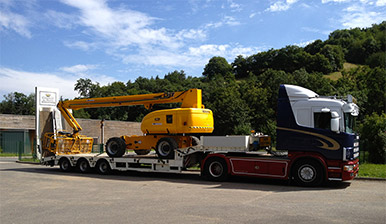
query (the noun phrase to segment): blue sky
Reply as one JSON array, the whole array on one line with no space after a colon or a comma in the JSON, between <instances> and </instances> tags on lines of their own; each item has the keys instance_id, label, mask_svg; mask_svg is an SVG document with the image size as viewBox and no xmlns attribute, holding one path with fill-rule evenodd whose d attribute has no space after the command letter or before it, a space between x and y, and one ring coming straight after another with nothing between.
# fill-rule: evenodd
<instances>
[{"instance_id":1,"label":"blue sky","mask_svg":"<svg viewBox=\"0 0 386 224\"><path fill-rule=\"evenodd\" d=\"M176 70L184 70L188 76L201 76L204 67L212 56L223 56L231 63L237 55L247 56L273 48L277 49L290 45L304 46L317 39L326 40L330 32L339 29L359 27L368 27L386 20L386 0L281 0L277 1L243 0L130 0L124 1L108 0L0 0L0 100L4 94L16 91L28 94L33 92L35 86L60 88L60 94L67 98L72 98L78 95L73 89L77 79L88 78L103 85L116 81L126 82L130 80L134 81L138 77L162 77L169 72Z\"/></svg>"}]
</instances>

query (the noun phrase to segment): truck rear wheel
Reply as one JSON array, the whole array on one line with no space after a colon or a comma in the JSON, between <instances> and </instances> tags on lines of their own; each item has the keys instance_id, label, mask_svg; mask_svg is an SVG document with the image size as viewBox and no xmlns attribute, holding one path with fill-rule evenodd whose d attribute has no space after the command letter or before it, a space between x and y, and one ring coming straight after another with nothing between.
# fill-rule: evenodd
<instances>
[{"instance_id":1,"label":"truck rear wheel","mask_svg":"<svg viewBox=\"0 0 386 224\"><path fill-rule=\"evenodd\" d=\"M213 157L211 158L209 158L205 163L203 173L203 177L208 180L219 181L223 181L227 179L228 175L228 168L227 164L224 160L224 159Z\"/></svg>"},{"instance_id":2,"label":"truck rear wheel","mask_svg":"<svg viewBox=\"0 0 386 224\"><path fill-rule=\"evenodd\" d=\"M164 137L166 138L162 138L157 142L156 151L158 156L162 159L173 159L174 157L175 150L178 148L178 145L176 141L172 138Z\"/></svg>"},{"instance_id":3,"label":"truck rear wheel","mask_svg":"<svg viewBox=\"0 0 386 224\"><path fill-rule=\"evenodd\" d=\"M77 163L77 170L82 173L86 173L90 170L90 166L87 160L85 159L80 159Z\"/></svg>"},{"instance_id":4,"label":"truck rear wheel","mask_svg":"<svg viewBox=\"0 0 386 224\"><path fill-rule=\"evenodd\" d=\"M96 166L97 172L100 174L105 175L109 173L110 173L111 169L109 164L105 159L101 159L97 162Z\"/></svg>"},{"instance_id":5,"label":"truck rear wheel","mask_svg":"<svg viewBox=\"0 0 386 224\"><path fill-rule=\"evenodd\" d=\"M107 141L105 149L106 149L106 153L110 156L108 157L122 157L124 154L126 150L126 144L124 140L120 138L116 137L112 137L114 138L111 138Z\"/></svg>"},{"instance_id":6,"label":"truck rear wheel","mask_svg":"<svg viewBox=\"0 0 386 224\"><path fill-rule=\"evenodd\" d=\"M72 167L70 161L66 158L62 158L59 160L59 164L60 170L64 172L68 172L72 170Z\"/></svg>"},{"instance_id":7,"label":"truck rear wheel","mask_svg":"<svg viewBox=\"0 0 386 224\"><path fill-rule=\"evenodd\" d=\"M306 160L302 160L298 162L294 165L293 174L294 178L298 185L308 187L318 186L321 185L324 179L324 173L322 167L317 161L308 159Z\"/></svg>"}]
</instances>

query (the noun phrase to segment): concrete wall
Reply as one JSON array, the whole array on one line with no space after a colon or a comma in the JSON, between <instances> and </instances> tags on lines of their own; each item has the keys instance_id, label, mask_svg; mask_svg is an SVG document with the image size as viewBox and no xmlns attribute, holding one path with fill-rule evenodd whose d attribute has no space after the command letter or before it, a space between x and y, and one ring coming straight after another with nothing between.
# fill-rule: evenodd
<instances>
[{"instance_id":1,"label":"concrete wall","mask_svg":"<svg viewBox=\"0 0 386 224\"><path fill-rule=\"evenodd\" d=\"M104 144L110 137L119 137L123 135L142 135L139 122L112 121L104 121ZM35 130L35 116L25 115L16 115L0 114L0 130ZM77 120L83 129L80 133L87 136L92 137L99 138L97 144L100 144L101 134L101 125L100 120L88 119L77 119ZM67 130L68 132L72 132L71 126L70 128L68 124L63 124L63 128Z\"/></svg>"}]
</instances>

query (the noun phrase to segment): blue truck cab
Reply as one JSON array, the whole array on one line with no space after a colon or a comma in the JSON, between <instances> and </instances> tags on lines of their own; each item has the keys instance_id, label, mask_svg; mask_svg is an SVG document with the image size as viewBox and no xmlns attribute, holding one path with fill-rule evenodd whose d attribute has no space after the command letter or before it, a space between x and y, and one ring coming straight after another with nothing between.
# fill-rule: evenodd
<instances>
[{"instance_id":1,"label":"blue truck cab","mask_svg":"<svg viewBox=\"0 0 386 224\"><path fill-rule=\"evenodd\" d=\"M279 90L277 120L277 144L276 146L278 150L288 150L288 157L305 157L313 155L313 158L320 158L316 160L326 168L326 179L335 180L346 180L353 179L357 173L359 152L359 136L353 130L354 122L359 113L359 107L354 103L355 99L349 95L347 101L333 97L323 97L312 91L302 87L291 85L281 85ZM295 163L297 158L291 158Z\"/></svg>"}]
</instances>

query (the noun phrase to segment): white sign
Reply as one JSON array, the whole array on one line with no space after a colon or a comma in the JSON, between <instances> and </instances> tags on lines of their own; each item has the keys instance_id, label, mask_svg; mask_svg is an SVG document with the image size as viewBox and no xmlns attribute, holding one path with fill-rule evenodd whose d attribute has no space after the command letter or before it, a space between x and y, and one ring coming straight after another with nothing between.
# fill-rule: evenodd
<instances>
[{"instance_id":1,"label":"white sign","mask_svg":"<svg viewBox=\"0 0 386 224\"><path fill-rule=\"evenodd\" d=\"M41 91L39 92L40 100L40 104L43 105L56 106L57 102L57 92L47 91Z\"/></svg>"}]
</instances>

